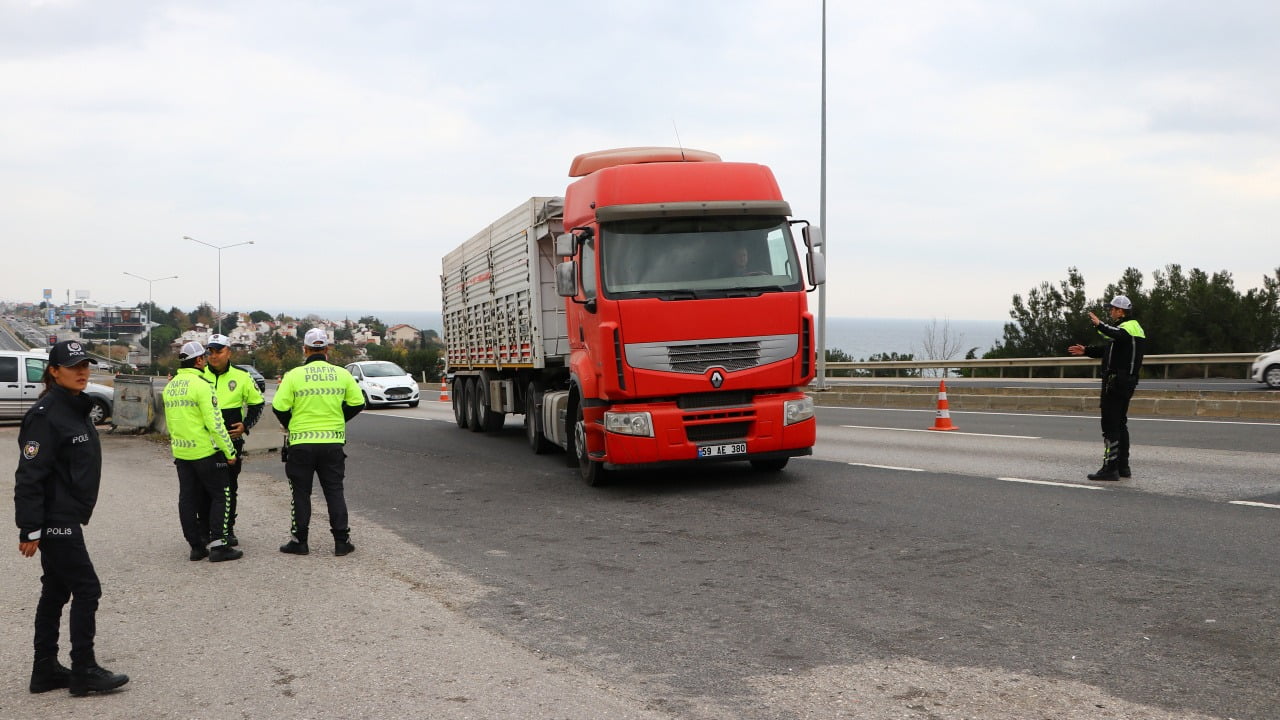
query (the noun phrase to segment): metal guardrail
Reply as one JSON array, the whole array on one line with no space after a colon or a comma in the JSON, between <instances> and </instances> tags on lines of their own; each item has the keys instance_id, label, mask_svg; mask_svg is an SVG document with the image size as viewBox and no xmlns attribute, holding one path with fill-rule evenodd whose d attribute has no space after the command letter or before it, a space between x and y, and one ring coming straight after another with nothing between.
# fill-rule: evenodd
<instances>
[{"instance_id":1,"label":"metal guardrail","mask_svg":"<svg viewBox=\"0 0 1280 720\"><path fill-rule=\"evenodd\" d=\"M1099 360L1091 357L1066 356L1046 358L962 359L958 360L906 360L847 362L826 362L827 377L836 377L831 372L841 370L894 371L894 376L898 377L898 371L907 369L944 371L983 368L999 368L999 377L1003 378L1005 369L1026 368L1028 378L1033 376L1034 368L1045 367L1059 367L1059 377L1065 377L1066 368L1094 366L1092 375L1096 377ZM1144 366L1164 365L1164 377L1168 379L1170 367L1185 365L1204 365L1204 377L1209 377L1210 366L1240 364L1249 366L1262 353L1219 353L1215 354L1179 354L1149 355L1144 358Z\"/></svg>"}]
</instances>

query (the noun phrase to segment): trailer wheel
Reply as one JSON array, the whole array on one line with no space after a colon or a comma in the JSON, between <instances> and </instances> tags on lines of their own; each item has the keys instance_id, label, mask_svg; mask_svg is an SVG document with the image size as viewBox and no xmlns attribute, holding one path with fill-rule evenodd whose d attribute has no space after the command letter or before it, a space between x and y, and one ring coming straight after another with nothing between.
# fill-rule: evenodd
<instances>
[{"instance_id":1,"label":"trailer wheel","mask_svg":"<svg viewBox=\"0 0 1280 720\"><path fill-rule=\"evenodd\" d=\"M467 426L472 432L480 432L480 427L479 416L477 410L477 395L479 388L475 378L468 378L466 382L464 393L464 408Z\"/></svg>"},{"instance_id":2,"label":"trailer wheel","mask_svg":"<svg viewBox=\"0 0 1280 720\"><path fill-rule=\"evenodd\" d=\"M534 454L546 454L553 445L546 439L542 430L542 425L538 411L537 397L541 391L534 383L529 383L525 395L526 400L525 407L525 427L527 440L531 449Z\"/></svg>"},{"instance_id":3,"label":"trailer wheel","mask_svg":"<svg viewBox=\"0 0 1280 720\"><path fill-rule=\"evenodd\" d=\"M456 423L459 428L467 428L467 422L463 396L465 384L465 378L461 376L455 376L452 384L451 399L452 408Z\"/></svg>"},{"instance_id":4,"label":"trailer wheel","mask_svg":"<svg viewBox=\"0 0 1280 720\"><path fill-rule=\"evenodd\" d=\"M782 458L760 459L750 460L750 463L754 470L765 472L777 472L783 470L788 463L789 458L784 457Z\"/></svg>"},{"instance_id":5,"label":"trailer wheel","mask_svg":"<svg viewBox=\"0 0 1280 720\"><path fill-rule=\"evenodd\" d=\"M592 460L588 454L587 447L584 415L581 402L577 404L576 420L574 426L574 446L578 462L579 473L584 482L589 486L596 487L606 484L608 480L608 473L601 463Z\"/></svg>"},{"instance_id":6,"label":"trailer wheel","mask_svg":"<svg viewBox=\"0 0 1280 720\"><path fill-rule=\"evenodd\" d=\"M505 413L491 410L488 396L489 392L491 376L488 371L482 371L480 376L476 380L477 389L476 396L476 412L477 422L482 432L491 433L501 430L505 420Z\"/></svg>"}]
</instances>

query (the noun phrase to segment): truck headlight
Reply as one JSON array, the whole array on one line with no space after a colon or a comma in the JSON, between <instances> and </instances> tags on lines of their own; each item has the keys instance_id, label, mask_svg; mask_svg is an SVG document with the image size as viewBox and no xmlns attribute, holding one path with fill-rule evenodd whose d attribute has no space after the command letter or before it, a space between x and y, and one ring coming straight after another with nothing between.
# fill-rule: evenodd
<instances>
[{"instance_id":1,"label":"truck headlight","mask_svg":"<svg viewBox=\"0 0 1280 720\"><path fill-rule=\"evenodd\" d=\"M650 412L626 412L622 413L606 412L604 416L604 423L606 431L621 434L648 437L653 437L653 426Z\"/></svg>"},{"instance_id":2,"label":"truck headlight","mask_svg":"<svg viewBox=\"0 0 1280 720\"><path fill-rule=\"evenodd\" d=\"M789 426L814 417L814 403L812 398L806 396L801 399L791 400L784 402L784 424Z\"/></svg>"}]
</instances>

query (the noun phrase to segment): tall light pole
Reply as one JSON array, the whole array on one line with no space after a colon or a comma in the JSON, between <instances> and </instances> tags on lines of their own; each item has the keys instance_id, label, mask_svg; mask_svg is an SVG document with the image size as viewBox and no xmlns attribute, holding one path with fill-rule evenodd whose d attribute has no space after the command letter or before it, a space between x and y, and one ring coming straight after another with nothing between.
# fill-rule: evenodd
<instances>
[{"instance_id":1,"label":"tall light pole","mask_svg":"<svg viewBox=\"0 0 1280 720\"><path fill-rule=\"evenodd\" d=\"M830 235L827 225L827 2L823 0L822 5L821 77L820 184L820 216L819 223L823 233L823 243L822 252L826 257L830 268L827 240ZM826 284L818 287L818 297L819 301L818 316L817 373L816 377L818 389L823 390L827 388L826 371L827 328L826 323Z\"/></svg>"},{"instance_id":2,"label":"tall light pole","mask_svg":"<svg viewBox=\"0 0 1280 720\"><path fill-rule=\"evenodd\" d=\"M150 312L153 305L152 296L152 286L154 282L170 279L178 279L177 275L163 277L154 279L146 278L136 274L125 271L123 274L140 279L148 283L148 302L146 319L147 323L148 347L148 371L154 373L154 357L152 345L152 339L153 331L150 321Z\"/></svg>"},{"instance_id":3,"label":"tall light pole","mask_svg":"<svg viewBox=\"0 0 1280 720\"><path fill-rule=\"evenodd\" d=\"M183 238L213 248L218 251L218 307L217 332L221 334L222 311L221 292L221 250L244 245L254 244L254 241L244 241L227 245L219 246L199 240L189 236L183 236Z\"/></svg>"}]
</instances>

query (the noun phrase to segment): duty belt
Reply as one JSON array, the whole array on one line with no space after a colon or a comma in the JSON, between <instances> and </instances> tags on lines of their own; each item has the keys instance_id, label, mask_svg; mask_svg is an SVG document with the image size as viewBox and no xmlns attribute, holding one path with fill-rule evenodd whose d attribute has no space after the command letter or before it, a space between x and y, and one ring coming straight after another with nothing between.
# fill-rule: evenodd
<instances>
[{"instance_id":1,"label":"duty belt","mask_svg":"<svg viewBox=\"0 0 1280 720\"><path fill-rule=\"evenodd\" d=\"M289 432L289 442L294 443L307 440L327 440L339 442L345 442L345 430L339 430L335 431L311 431Z\"/></svg>"}]
</instances>

